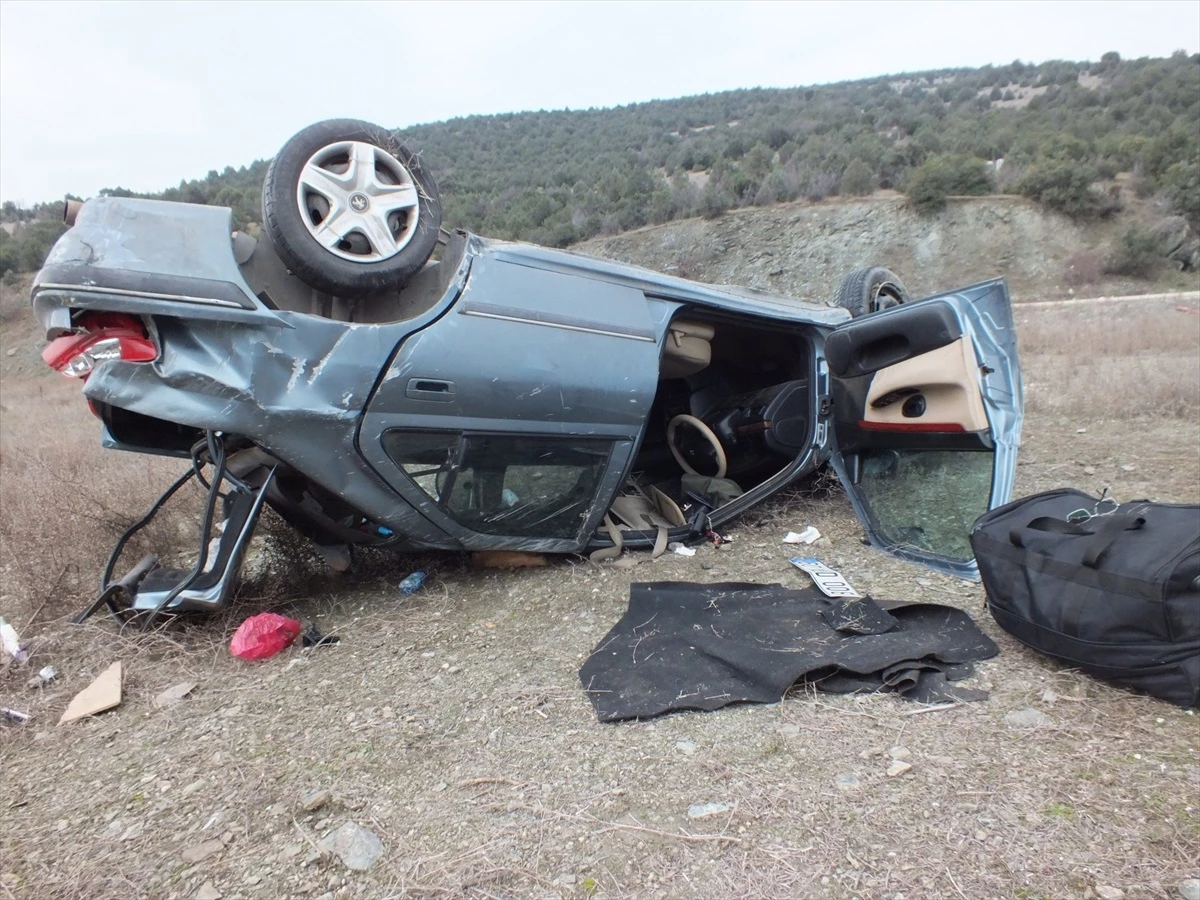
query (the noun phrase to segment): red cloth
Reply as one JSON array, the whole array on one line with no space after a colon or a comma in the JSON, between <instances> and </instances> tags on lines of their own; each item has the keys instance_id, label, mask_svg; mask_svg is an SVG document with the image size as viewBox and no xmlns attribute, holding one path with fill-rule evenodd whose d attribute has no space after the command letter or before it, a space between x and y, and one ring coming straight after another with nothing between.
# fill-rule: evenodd
<instances>
[{"instance_id":1,"label":"red cloth","mask_svg":"<svg viewBox=\"0 0 1200 900\"><path fill-rule=\"evenodd\" d=\"M238 628L231 641L230 650L234 656L248 660L261 660L271 657L291 645L299 635L302 627L299 621L273 613L262 613L246 619Z\"/></svg>"}]
</instances>

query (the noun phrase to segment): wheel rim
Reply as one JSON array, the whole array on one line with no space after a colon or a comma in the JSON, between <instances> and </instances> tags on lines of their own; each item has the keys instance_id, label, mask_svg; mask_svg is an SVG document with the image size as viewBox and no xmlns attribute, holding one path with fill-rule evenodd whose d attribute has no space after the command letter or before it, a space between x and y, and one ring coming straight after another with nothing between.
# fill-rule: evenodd
<instances>
[{"instance_id":1,"label":"wheel rim","mask_svg":"<svg viewBox=\"0 0 1200 900\"><path fill-rule=\"evenodd\" d=\"M298 179L296 195L301 218L312 237L328 251L341 258L360 263L372 263L386 260L401 252L411 241L416 233L420 207L419 191L409 170L386 151L367 142L342 141L325 146L312 155L302 168Z\"/></svg>"},{"instance_id":2,"label":"wheel rim","mask_svg":"<svg viewBox=\"0 0 1200 900\"><path fill-rule=\"evenodd\" d=\"M900 289L895 285L889 282L884 282L875 291L871 298L868 312L874 312L895 307L901 305L903 301Z\"/></svg>"}]
</instances>

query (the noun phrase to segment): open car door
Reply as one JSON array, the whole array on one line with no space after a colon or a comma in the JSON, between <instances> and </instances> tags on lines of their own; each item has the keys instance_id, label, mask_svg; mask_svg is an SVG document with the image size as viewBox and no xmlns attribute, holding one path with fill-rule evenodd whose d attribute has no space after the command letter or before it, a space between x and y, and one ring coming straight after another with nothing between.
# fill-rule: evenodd
<instances>
[{"instance_id":1,"label":"open car door","mask_svg":"<svg viewBox=\"0 0 1200 900\"><path fill-rule=\"evenodd\" d=\"M826 340L826 357L830 370L835 446L831 459L873 544L891 554L966 578L978 578L968 538L969 526L983 512L1010 500L1023 412L1023 395L1010 302L1005 282L997 280L875 313L836 328Z\"/></svg>"}]
</instances>

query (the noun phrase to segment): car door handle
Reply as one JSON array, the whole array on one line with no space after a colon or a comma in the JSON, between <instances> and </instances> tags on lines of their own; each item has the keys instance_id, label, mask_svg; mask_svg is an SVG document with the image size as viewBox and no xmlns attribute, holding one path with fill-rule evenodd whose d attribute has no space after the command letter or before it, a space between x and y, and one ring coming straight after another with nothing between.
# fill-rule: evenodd
<instances>
[{"instance_id":1,"label":"car door handle","mask_svg":"<svg viewBox=\"0 0 1200 900\"><path fill-rule=\"evenodd\" d=\"M455 386L453 382L439 379L413 378L406 385L406 396L411 399L432 401L451 402L455 397Z\"/></svg>"}]
</instances>

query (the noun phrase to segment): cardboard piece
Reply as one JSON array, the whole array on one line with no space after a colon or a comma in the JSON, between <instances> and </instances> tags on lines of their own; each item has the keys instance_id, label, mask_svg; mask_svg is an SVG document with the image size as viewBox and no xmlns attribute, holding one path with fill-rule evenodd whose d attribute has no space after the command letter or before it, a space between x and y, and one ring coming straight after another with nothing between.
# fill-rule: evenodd
<instances>
[{"instance_id":1,"label":"cardboard piece","mask_svg":"<svg viewBox=\"0 0 1200 900\"><path fill-rule=\"evenodd\" d=\"M196 686L196 682L182 682L171 687L161 692L154 698L153 705L157 708L163 708L172 705L187 696Z\"/></svg>"},{"instance_id":2,"label":"cardboard piece","mask_svg":"<svg viewBox=\"0 0 1200 900\"><path fill-rule=\"evenodd\" d=\"M74 697L60 719L59 724L64 724L114 708L121 703L122 663L117 661L100 674L93 682Z\"/></svg>"},{"instance_id":3,"label":"cardboard piece","mask_svg":"<svg viewBox=\"0 0 1200 900\"><path fill-rule=\"evenodd\" d=\"M473 564L479 568L503 568L540 567L548 564L543 554L514 551L476 551L471 554Z\"/></svg>"}]
</instances>

